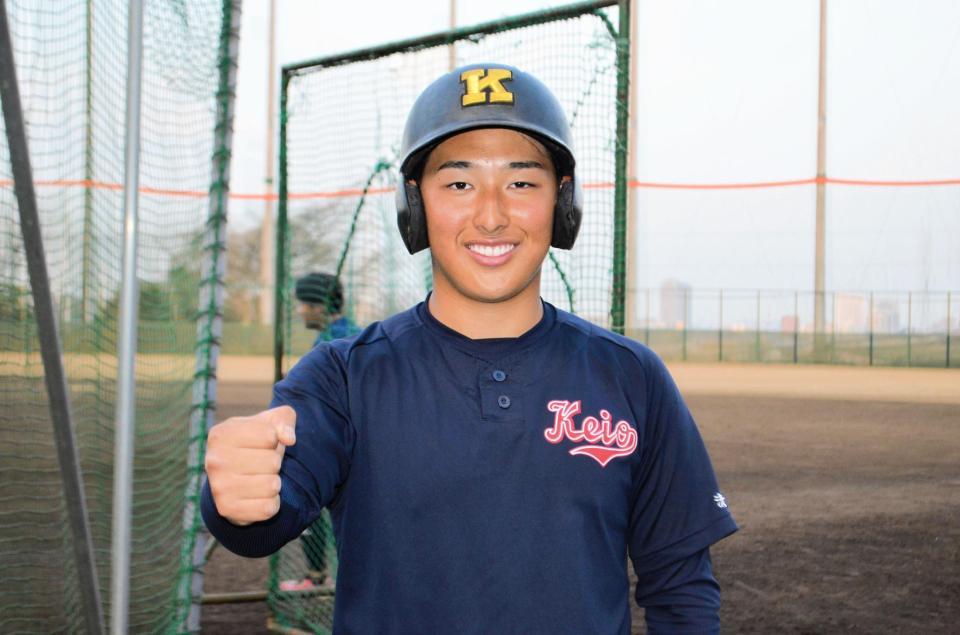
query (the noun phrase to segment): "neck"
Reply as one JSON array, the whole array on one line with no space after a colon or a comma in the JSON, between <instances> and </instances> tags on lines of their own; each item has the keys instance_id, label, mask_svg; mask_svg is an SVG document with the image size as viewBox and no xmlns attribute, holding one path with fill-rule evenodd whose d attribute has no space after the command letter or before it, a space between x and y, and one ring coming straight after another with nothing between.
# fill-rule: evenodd
<instances>
[{"instance_id":1,"label":"neck","mask_svg":"<svg viewBox=\"0 0 960 635\"><path fill-rule=\"evenodd\" d=\"M494 302L486 302L466 297L454 289L440 276L435 276L435 287L429 298L429 309L432 316L447 327L471 339L513 338L521 336L535 326L543 317L543 307L539 295L539 277L518 294L506 300Z\"/></svg>"}]
</instances>

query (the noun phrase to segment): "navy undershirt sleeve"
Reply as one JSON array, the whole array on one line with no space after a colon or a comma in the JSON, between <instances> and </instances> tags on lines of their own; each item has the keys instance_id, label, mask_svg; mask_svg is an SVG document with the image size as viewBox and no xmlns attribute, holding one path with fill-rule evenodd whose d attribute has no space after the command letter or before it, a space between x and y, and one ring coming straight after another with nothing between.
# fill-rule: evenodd
<instances>
[{"instance_id":1,"label":"navy undershirt sleeve","mask_svg":"<svg viewBox=\"0 0 960 635\"><path fill-rule=\"evenodd\" d=\"M721 493L705 446L693 418L662 361L651 353L645 361L646 377L647 410L641 438L641 460L635 481L628 539L629 553L638 576L687 558L735 531L737 527L727 507L726 499Z\"/></svg>"},{"instance_id":2,"label":"navy undershirt sleeve","mask_svg":"<svg viewBox=\"0 0 960 635\"><path fill-rule=\"evenodd\" d=\"M286 448L281 467L281 505L277 515L268 520L241 527L232 524L218 513L208 485L204 485L201 501L201 511L208 529L226 548L240 555L254 557L269 555L300 534L338 494L348 472L355 437L347 409L345 372L341 354L330 344L325 343L313 349L290 372L287 377L275 385L271 408L289 404L296 412L296 443Z\"/></svg>"},{"instance_id":3,"label":"navy undershirt sleeve","mask_svg":"<svg viewBox=\"0 0 960 635\"><path fill-rule=\"evenodd\" d=\"M218 513L208 483L204 482L201 498L201 511L203 519L210 533L225 547L232 552L247 557L264 557L275 552L288 542L298 536L302 530L299 514L296 508L281 498L280 510L274 517L268 520L244 526L234 525Z\"/></svg>"},{"instance_id":4,"label":"navy undershirt sleeve","mask_svg":"<svg viewBox=\"0 0 960 635\"><path fill-rule=\"evenodd\" d=\"M713 575L708 547L699 552L638 578L635 598L639 605L644 607L648 634L666 633L674 634L681 633L713 634L719 632L720 588Z\"/></svg>"},{"instance_id":5,"label":"navy undershirt sleeve","mask_svg":"<svg viewBox=\"0 0 960 635\"><path fill-rule=\"evenodd\" d=\"M318 517L322 509L334 500L348 474L356 435L351 421L348 404L345 362L340 347L344 345L344 339L334 342L321 344L311 350L290 372L285 378L274 386L274 394L270 408L289 404L296 412L296 443L286 448L281 470L284 488L290 483L289 500L303 515L307 525Z\"/></svg>"}]
</instances>

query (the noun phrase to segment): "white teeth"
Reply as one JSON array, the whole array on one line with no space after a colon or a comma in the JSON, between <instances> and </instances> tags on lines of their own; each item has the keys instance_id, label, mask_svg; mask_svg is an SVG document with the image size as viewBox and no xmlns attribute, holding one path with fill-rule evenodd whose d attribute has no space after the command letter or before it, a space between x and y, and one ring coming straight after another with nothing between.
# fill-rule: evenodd
<instances>
[{"instance_id":1,"label":"white teeth","mask_svg":"<svg viewBox=\"0 0 960 635\"><path fill-rule=\"evenodd\" d=\"M471 244L467 246L470 250L485 256L494 257L502 255L511 251L514 249L515 245L509 244L488 245L478 244Z\"/></svg>"}]
</instances>

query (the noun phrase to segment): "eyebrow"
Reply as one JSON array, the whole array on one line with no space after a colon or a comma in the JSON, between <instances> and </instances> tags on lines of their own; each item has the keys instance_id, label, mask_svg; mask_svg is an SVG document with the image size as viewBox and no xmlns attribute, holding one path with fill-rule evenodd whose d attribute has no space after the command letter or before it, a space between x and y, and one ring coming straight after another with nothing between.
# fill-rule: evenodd
<instances>
[{"instance_id":1,"label":"eyebrow","mask_svg":"<svg viewBox=\"0 0 960 635\"><path fill-rule=\"evenodd\" d=\"M472 164L468 161L458 160L453 160L449 161L446 161L436 168L437 172L444 169L466 169L470 168Z\"/></svg>"},{"instance_id":2,"label":"eyebrow","mask_svg":"<svg viewBox=\"0 0 960 635\"><path fill-rule=\"evenodd\" d=\"M435 169L438 172L444 169L470 169L473 165L471 162L462 160L451 160L443 163ZM522 161L510 162L507 167L510 169L546 169L542 162L535 161Z\"/></svg>"}]
</instances>

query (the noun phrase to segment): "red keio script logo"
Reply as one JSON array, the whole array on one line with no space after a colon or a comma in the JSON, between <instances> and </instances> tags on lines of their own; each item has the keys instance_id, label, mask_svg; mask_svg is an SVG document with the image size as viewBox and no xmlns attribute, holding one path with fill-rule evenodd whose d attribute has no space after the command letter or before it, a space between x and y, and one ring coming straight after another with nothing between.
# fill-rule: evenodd
<instances>
[{"instance_id":1,"label":"red keio script logo","mask_svg":"<svg viewBox=\"0 0 960 635\"><path fill-rule=\"evenodd\" d=\"M574 417L581 412L581 401L553 400L548 403L547 409L555 414L553 426L544 430L544 436L550 443L558 444L565 438L574 442L586 442L568 451L572 455L586 455L594 459L604 467L615 458L631 454L637 448L638 436L636 431L627 421L621 420L614 425L609 411L600 409L600 418L589 416L582 419L582 426L578 429Z\"/></svg>"}]
</instances>

